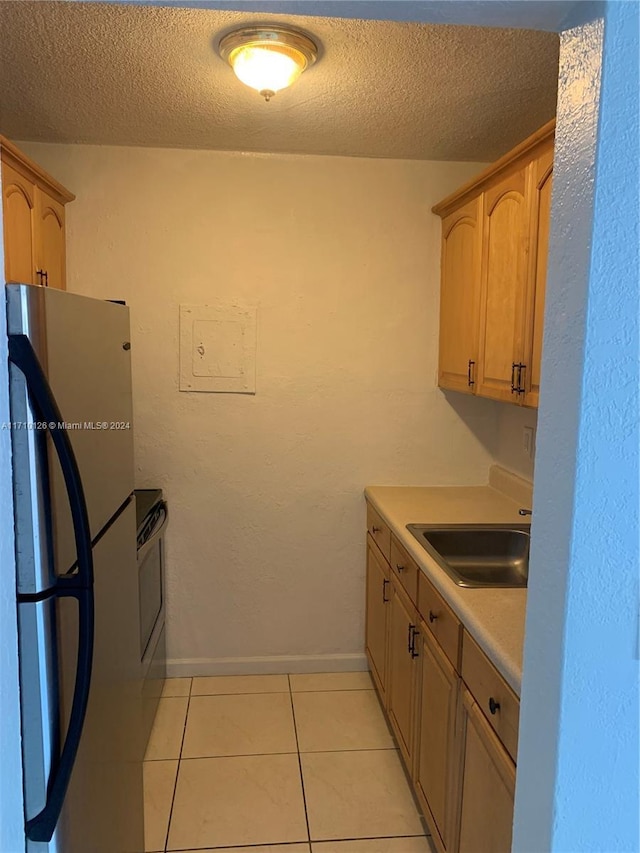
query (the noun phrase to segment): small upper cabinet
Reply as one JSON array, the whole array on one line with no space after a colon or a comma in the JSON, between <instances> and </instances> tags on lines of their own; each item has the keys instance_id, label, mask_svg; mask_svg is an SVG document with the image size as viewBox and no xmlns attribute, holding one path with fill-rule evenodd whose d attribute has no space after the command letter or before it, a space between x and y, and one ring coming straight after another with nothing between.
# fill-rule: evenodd
<instances>
[{"instance_id":1,"label":"small upper cabinet","mask_svg":"<svg viewBox=\"0 0 640 853\"><path fill-rule=\"evenodd\" d=\"M479 322L480 350L476 394L510 402L512 398L516 369L513 365L519 363L522 346L521 334L527 285L528 227L529 216L527 190L528 166L522 166L484 192L483 247L481 270L481 302Z\"/></svg>"},{"instance_id":2,"label":"small upper cabinet","mask_svg":"<svg viewBox=\"0 0 640 853\"><path fill-rule=\"evenodd\" d=\"M434 207L433 211L442 217L442 260L439 385L444 388L534 407L538 405L547 256L551 199L551 179L555 122L551 121L475 179Z\"/></svg>"},{"instance_id":3,"label":"small upper cabinet","mask_svg":"<svg viewBox=\"0 0 640 853\"><path fill-rule=\"evenodd\" d=\"M477 197L445 218L442 224L442 256L439 353L439 383L441 387L473 394L478 354L478 325L476 321L479 297L481 242L481 198Z\"/></svg>"},{"instance_id":4,"label":"small upper cabinet","mask_svg":"<svg viewBox=\"0 0 640 853\"><path fill-rule=\"evenodd\" d=\"M3 221L5 264L5 277L7 281L34 283L34 265L35 249L34 245L35 223L35 185L9 165L3 162L2 170Z\"/></svg>"},{"instance_id":5,"label":"small upper cabinet","mask_svg":"<svg viewBox=\"0 0 640 853\"><path fill-rule=\"evenodd\" d=\"M65 241L65 210L63 205L37 186L36 191L36 275L40 275L45 280L35 282L61 289L65 289L66 280L65 271L66 250Z\"/></svg>"},{"instance_id":6,"label":"small upper cabinet","mask_svg":"<svg viewBox=\"0 0 640 853\"><path fill-rule=\"evenodd\" d=\"M6 281L34 284L66 289L65 204L74 199L73 195L15 147L12 143L0 136L0 153L3 211L3 232Z\"/></svg>"}]
</instances>

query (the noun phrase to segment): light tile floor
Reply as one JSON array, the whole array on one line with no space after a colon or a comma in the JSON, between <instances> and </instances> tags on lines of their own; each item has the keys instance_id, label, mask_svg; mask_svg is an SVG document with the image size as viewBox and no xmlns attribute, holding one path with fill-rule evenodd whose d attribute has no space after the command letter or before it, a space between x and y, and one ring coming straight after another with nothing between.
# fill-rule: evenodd
<instances>
[{"instance_id":1,"label":"light tile floor","mask_svg":"<svg viewBox=\"0 0 640 853\"><path fill-rule=\"evenodd\" d=\"M425 853L432 852L396 750L367 672L318 674L184 678L168 680L158 710L144 764L145 804L145 850L149 853L176 851L183 853Z\"/></svg>"}]
</instances>

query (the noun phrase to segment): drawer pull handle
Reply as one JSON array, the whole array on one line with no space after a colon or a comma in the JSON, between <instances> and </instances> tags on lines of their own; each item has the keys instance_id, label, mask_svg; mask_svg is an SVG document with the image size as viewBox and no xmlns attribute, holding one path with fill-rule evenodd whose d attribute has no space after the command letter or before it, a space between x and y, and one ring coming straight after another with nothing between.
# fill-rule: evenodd
<instances>
[{"instance_id":1,"label":"drawer pull handle","mask_svg":"<svg viewBox=\"0 0 640 853\"><path fill-rule=\"evenodd\" d=\"M429 617L429 622L432 623L438 619L436 618L438 618L436 614L434 614L432 610L429 610L428 619Z\"/></svg>"},{"instance_id":2,"label":"drawer pull handle","mask_svg":"<svg viewBox=\"0 0 640 853\"><path fill-rule=\"evenodd\" d=\"M490 697L489 702L489 709L491 714L494 715L500 710L500 703L495 701L493 697Z\"/></svg>"},{"instance_id":3,"label":"drawer pull handle","mask_svg":"<svg viewBox=\"0 0 640 853\"><path fill-rule=\"evenodd\" d=\"M372 534L375 535L381 532L381 528L377 527L374 524L372 527Z\"/></svg>"},{"instance_id":4,"label":"drawer pull handle","mask_svg":"<svg viewBox=\"0 0 640 853\"><path fill-rule=\"evenodd\" d=\"M396 570L400 573L404 571L405 569L404 565L396 564Z\"/></svg>"}]
</instances>

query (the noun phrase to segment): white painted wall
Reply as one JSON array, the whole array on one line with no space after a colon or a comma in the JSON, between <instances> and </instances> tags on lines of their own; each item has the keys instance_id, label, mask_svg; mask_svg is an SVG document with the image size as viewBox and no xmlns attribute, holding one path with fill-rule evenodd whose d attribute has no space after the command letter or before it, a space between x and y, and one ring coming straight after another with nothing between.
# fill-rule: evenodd
<instances>
[{"instance_id":1,"label":"white painted wall","mask_svg":"<svg viewBox=\"0 0 640 853\"><path fill-rule=\"evenodd\" d=\"M96 297L125 298L131 307L138 486L163 486L170 504L171 520L168 537L168 636L171 659L184 664L184 672L338 667L363 664L364 516L363 487L369 483L485 483L496 439L496 405L461 397L452 406L436 387L440 220L429 212L432 204L479 170L479 165L73 146L22 145L79 196L68 208L69 287ZM259 305L256 397L178 392L178 304L206 304L220 299Z\"/></svg>"},{"instance_id":2,"label":"white painted wall","mask_svg":"<svg viewBox=\"0 0 640 853\"><path fill-rule=\"evenodd\" d=\"M537 429L537 410L508 404L496 404L497 414L497 431L496 444L494 452L495 459L498 464L516 473L523 478L533 481L534 471L534 458L527 455L523 448L523 431L526 426L534 429L534 450L535 448L535 433Z\"/></svg>"}]
</instances>

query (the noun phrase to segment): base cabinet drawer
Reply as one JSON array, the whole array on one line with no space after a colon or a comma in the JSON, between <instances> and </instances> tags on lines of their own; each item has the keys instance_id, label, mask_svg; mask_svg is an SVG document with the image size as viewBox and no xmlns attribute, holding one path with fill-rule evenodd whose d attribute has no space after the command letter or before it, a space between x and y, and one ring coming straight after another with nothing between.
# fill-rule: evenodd
<instances>
[{"instance_id":1,"label":"base cabinet drawer","mask_svg":"<svg viewBox=\"0 0 640 853\"><path fill-rule=\"evenodd\" d=\"M480 709L496 733L513 760L517 761L517 752L519 717L519 700L469 634L465 631L463 637L462 668L462 677L477 702Z\"/></svg>"},{"instance_id":2,"label":"base cabinet drawer","mask_svg":"<svg viewBox=\"0 0 640 853\"><path fill-rule=\"evenodd\" d=\"M418 581L418 608L428 628L454 667L459 670L460 665L461 625L459 620L423 572L420 574Z\"/></svg>"},{"instance_id":3,"label":"base cabinet drawer","mask_svg":"<svg viewBox=\"0 0 640 853\"><path fill-rule=\"evenodd\" d=\"M420 571L416 563L408 554L404 548L392 534L391 541L391 568L397 577L413 603L417 605L418 599L418 579Z\"/></svg>"},{"instance_id":4,"label":"base cabinet drawer","mask_svg":"<svg viewBox=\"0 0 640 853\"><path fill-rule=\"evenodd\" d=\"M391 548L391 534L390 529L377 512L369 503L367 506L367 525L368 533L376 544L387 562L390 560Z\"/></svg>"},{"instance_id":5,"label":"base cabinet drawer","mask_svg":"<svg viewBox=\"0 0 640 853\"><path fill-rule=\"evenodd\" d=\"M516 770L515 765L491 728L469 692L463 688L462 695L461 731L463 740L458 829L459 842L458 853L509 853L511 849Z\"/></svg>"}]
</instances>

